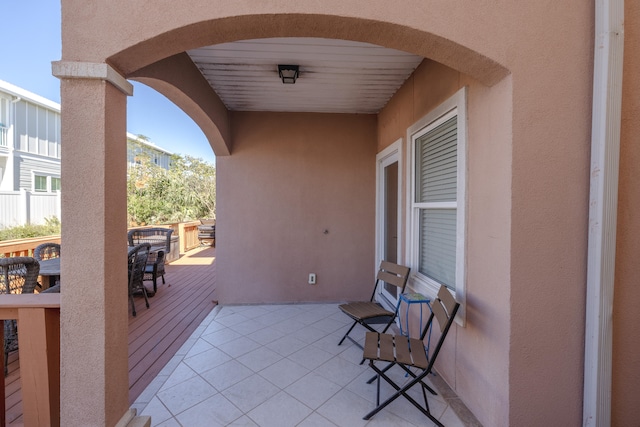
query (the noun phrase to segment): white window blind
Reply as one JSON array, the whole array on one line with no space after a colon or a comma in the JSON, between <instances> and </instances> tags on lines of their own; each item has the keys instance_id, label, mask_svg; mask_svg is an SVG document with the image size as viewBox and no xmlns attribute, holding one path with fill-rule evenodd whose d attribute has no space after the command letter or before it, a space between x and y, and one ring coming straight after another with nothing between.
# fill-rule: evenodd
<instances>
[{"instance_id":1,"label":"white window blind","mask_svg":"<svg viewBox=\"0 0 640 427\"><path fill-rule=\"evenodd\" d=\"M456 299L462 304L456 322L464 326L466 313L466 211L467 189L467 88L462 88L453 95L417 121L407 129L407 139L410 143L409 169L407 179L410 184L406 194L407 205L407 220L406 253L412 272L409 284L412 291L434 296L443 284L453 291Z\"/></svg>"},{"instance_id":2,"label":"white window blind","mask_svg":"<svg viewBox=\"0 0 640 427\"><path fill-rule=\"evenodd\" d=\"M415 206L418 210L418 268L420 273L454 290L456 286L457 200L457 140L457 114L415 139L415 159L416 183Z\"/></svg>"}]
</instances>

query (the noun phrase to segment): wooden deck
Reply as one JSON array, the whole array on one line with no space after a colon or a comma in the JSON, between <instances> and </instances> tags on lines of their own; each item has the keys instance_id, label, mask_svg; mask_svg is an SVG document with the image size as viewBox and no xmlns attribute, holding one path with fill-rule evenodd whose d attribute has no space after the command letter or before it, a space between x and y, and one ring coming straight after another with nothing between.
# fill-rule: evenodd
<instances>
[{"instance_id":1,"label":"wooden deck","mask_svg":"<svg viewBox=\"0 0 640 427\"><path fill-rule=\"evenodd\" d=\"M166 266L165 285L160 279L157 293L150 300L150 309L145 308L143 297L136 298L137 317L129 316L129 401L133 403L215 306L215 248L204 247L192 250L179 259ZM9 355L9 373L5 380L6 392L6 417L7 425L22 426L22 399L20 385L19 361L16 353ZM147 282L150 289L151 284Z\"/></svg>"}]
</instances>

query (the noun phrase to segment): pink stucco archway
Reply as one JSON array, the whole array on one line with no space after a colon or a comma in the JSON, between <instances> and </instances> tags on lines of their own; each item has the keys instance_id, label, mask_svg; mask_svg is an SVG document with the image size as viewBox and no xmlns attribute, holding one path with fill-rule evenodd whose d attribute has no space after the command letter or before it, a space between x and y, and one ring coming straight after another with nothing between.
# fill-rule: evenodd
<instances>
[{"instance_id":1,"label":"pink stucco archway","mask_svg":"<svg viewBox=\"0 0 640 427\"><path fill-rule=\"evenodd\" d=\"M464 2L410 0L400 5L381 0L350 2L334 0L306 3L278 0L271 2L213 2L205 0L163 2L152 7L144 0L96 0L89 9L82 0L62 0L63 10L62 102L65 155L62 174L66 182L82 182L83 186L67 186L63 201L63 242L69 249L69 257L100 259L108 252L111 258L89 272L78 265L62 262L70 290L91 283L98 293L69 292L63 297L62 328L62 418L66 425L114 425L128 405L121 395L126 386L126 337L118 331L124 327L124 296L109 287L109 283L122 281L124 272L109 268L126 257L118 237L126 227L124 191L124 138L126 127L126 85L112 75L139 80L161 92L186 111L203 130L217 155L233 153L233 134L228 111L185 58L185 49L238 40L265 37L326 37L368 42L421 55L458 72L454 86L472 81L469 104L478 123L492 123L480 131L477 146L490 145L501 162L496 163L480 149L474 165L489 187L506 189L476 202L479 211L500 207L500 222L480 213L471 244L478 248L470 269L478 271L477 293L472 298L479 320L454 337L461 346L472 346L484 339L486 317L498 311L505 327L495 350L487 343L481 358L502 360L487 367L489 372L508 379L497 385L481 384L494 399L484 413L498 424L548 424L547 414L563 413L562 424L575 424L580 417L581 378L577 374L582 355L580 333L585 310L579 304L567 313L561 301L582 301L585 241L588 162L584 144L589 134L590 65L592 30L592 6L579 1L553 5L498 3L490 1ZM506 306L487 306L486 292L499 294ZM417 119L409 109L396 123L399 129ZM459 366L461 382L472 383L471 368ZM483 397L478 392L469 397L471 406L483 407ZM93 343L85 360L76 360L79 353L86 352L87 342ZM553 388L540 372L561 382ZM407 87L399 97L416 96ZM110 68L104 73L93 72L107 63ZM543 301L539 295L553 295L560 298ZM90 324L80 321L91 311ZM85 414L75 410L79 405L88 409Z\"/></svg>"},{"instance_id":2,"label":"pink stucco archway","mask_svg":"<svg viewBox=\"0 0 640 427\"><path fill-rule=\"evenodd\" d=\"M217 156L230 154L230 141L228 113L218 98L184 52L191 49L209 45L262 37L319 37L363 41L410 52L441 63L468 75L489 86L494 84L508 74L508 70L497 62L466 47L432 33L388 22L364 20L360 18L322 15L289 14L272 16L267 21L264 15L249 15L198 22L188 26L173 29L131 46L109 57L107 62L122 72L124 76L144 83L161 93L178 105L200 125Z\"/></svg>"}]
</instances>

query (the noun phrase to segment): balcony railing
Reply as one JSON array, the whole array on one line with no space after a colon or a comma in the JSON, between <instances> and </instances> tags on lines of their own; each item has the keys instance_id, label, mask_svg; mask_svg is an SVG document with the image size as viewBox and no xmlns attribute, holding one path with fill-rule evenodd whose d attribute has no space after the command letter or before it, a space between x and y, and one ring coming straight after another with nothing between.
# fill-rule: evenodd
<instances>
[{"instance_id":1,"label":"balcony railing","mask_svg":"<svg viewBox=\"0 0 640 427\"><path fill-rule=\"evenodd\" d=\"M7 147L8 145L8 128L2 125L0 125L0 147Z\"/></svg>"}]
</instances>

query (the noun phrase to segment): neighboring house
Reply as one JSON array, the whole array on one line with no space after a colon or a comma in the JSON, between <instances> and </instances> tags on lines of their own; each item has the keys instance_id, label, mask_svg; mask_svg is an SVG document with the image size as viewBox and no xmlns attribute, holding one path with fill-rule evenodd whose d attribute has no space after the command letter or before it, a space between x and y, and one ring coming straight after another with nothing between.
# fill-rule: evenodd
<instances>
[{"instance_id":1,"label":"neighboring house","mask_svg":"<svg viewBox=\"0 0 640 427\"><path fill-rule=\"evenodd\" d=\"M148 158L150 162L165 169L169 169L171 166L172 153L152 143L142 136L127 133L127 157L128 167L140 163L143 156Z\"/></svg>"},{"instance_id":2,"label":"neighboring house","mask_svg":"<svg viewBox=\"0 0 640 427\"><path fill-rule=\"evenodd\" d=\"M60 125L60 105L47 99L6 82L0 80L0 124L2 135L0 139L0 191L16 191L22 189L35 192L51 192L60 190L60 166L61 148Z\"/></svg>"},{"instance_id":3,"label":"neighboring house","mask_svg":"<svg viewBox=\"0 0 640 427\"><path fill-rule=\"evenodd\" d=\"M449 334L435 369L484 426L630 426L640 420L640 368L639 311L640 155L640 2L632 0L538 2L534 1L356 0L237 2L179 0L155 6L149 1L95 0L91 13L77 13L78 1L62 0L63 57L53 67L61 82L65 119L65 162L80 166L90 158L92 168L70 167L62 220L92 225L63 229L66 257L92 260L91 270L83 263L64 264L65 281L61 388L63 425L113 425L127 413L127 336L112 333L125 325L126 295L111 285L126 278L125 265L114 269L113 258L125 259L121 236L126 228L126 199L118 157L126 128L126 96L133 94L128 78L154 87L190 115L207 136L216 155L217 167L216 293L221 304L339 301L367 298L378 259L392 257L412 268L409 289L428 293L444 282L464 305L458 322ZM298 83L282 85L277 72L279 64L300 65ZM451 164L434 147L441 143L450 155ZM88 282L101 292L89 295L82 291ZM434 181L440 165L449 174ZM309 272L318 275L314 286L307 283ZM84 147L86 136L97 143ZM241 325L259 327L252 319Z\"/></svg>"},{"instance_id":4,"label":"neighboring house","mask_svg":"<svg viewBox=\"0 0 640 427\"><path fill-rule=\"evenodd\" d=\"M55 217L60 218L61 166L61 117L59 104L7 82L0 80L0 228L28 223L41 223L47 218ZM166 169L170 168L172 153L150 142L142 137L127 133L127 160L129 165L136 164L136 156L146 156L155 164Z\"/></svg>"},{"instance_id":5,"label":"neighboring house","mask_svg":"<svg viewBox=\"0 0 640 427\"><path fill-rule=\"evenodd\" d=\"M60 198L59 193L61 189L60 166L61 149L60 114L60 105L54 102L4 81L0 81L0 228L27 223L42 223L46 217L60 217Z\"/></svg>"}]
</instances>

